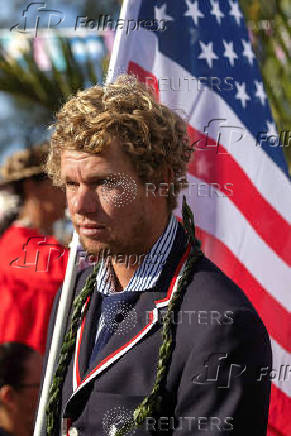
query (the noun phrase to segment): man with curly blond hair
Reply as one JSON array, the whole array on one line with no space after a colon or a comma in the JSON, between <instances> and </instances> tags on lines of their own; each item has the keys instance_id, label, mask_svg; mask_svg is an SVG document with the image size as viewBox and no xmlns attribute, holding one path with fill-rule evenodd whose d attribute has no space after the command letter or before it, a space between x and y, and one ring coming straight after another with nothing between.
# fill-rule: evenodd
<instances>
[{"instance_id":1,"label":"man with curly blond hair","mask_svg":"<svg viewBox=\"0 0 291 436\"><path fill-rule=\"evenodd\" d=\"M264 436L266 432L270 386L271 354L268 334L256 311L240 289L204 256L196 239L192 214L184 199L183 206L183 223L179 223L172 213L176 205L177 196L186 180L186 166L192 154L183 119L155 100L151 91L132 77L124 75L105 87L96 86L80 92L66 103L57 115L47 167L49 174L57 185L65 187L71 217L85 251L97 260L78 275L74 293L75 297L47 407L47 435L71 434L83 436L100 435L146 434L197 435L204 434L216 436L223 434Z\"/></svg>"}]
</instances>

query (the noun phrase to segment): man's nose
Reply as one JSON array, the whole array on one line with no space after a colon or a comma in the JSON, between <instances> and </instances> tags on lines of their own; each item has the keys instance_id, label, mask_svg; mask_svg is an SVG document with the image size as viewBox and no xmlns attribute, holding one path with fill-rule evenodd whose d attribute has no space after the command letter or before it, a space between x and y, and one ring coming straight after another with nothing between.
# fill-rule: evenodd
<instances>
[{"instance_id":1,"label":"man's nose","mask_svg":"<svg viewBox=\"0 0 291 436\"><path fill-rule=\"evenodd\" d=\"M78 191L72 200L72 204L73 212L82 215L90 213L95 213L97 210L99 202L98 193L97 195L96 190L91 189L88 187L80 187Z\"/></svg>"}]
</instances>

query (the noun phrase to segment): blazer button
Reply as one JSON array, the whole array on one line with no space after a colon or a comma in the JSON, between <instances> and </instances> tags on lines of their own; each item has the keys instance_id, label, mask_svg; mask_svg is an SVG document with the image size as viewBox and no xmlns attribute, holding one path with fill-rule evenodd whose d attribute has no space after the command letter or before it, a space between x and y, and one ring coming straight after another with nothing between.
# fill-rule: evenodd
<instances>
[{"instance_id":1,"label":"blazer button","mask_svg":"<svg viewBox=\"0 0 291 436\"><path fill-rule=\"evenodd\" d=\"M122 322L124 320L124 316L123 313L119 313L115 315L115 321L118 323Z\"/></svg>"}]
</instances>

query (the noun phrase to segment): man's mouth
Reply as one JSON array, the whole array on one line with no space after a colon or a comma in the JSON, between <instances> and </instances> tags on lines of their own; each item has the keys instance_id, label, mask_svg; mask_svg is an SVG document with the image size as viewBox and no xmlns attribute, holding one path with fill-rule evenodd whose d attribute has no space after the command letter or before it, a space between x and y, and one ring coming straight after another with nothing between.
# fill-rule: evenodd
<instances>
[{"instance_id":1,"label":"man's mouth","mask_svg":"<svg viewBox=\"0 0 291 436\"><path fill-rule=\"evenodd\" d=\"M90 236L95 236L99 235L103 233L105 229L105 225L90 224L87 225L81 225L79 226L80 232L81 235Z\"/></svg>"}]
</instances>

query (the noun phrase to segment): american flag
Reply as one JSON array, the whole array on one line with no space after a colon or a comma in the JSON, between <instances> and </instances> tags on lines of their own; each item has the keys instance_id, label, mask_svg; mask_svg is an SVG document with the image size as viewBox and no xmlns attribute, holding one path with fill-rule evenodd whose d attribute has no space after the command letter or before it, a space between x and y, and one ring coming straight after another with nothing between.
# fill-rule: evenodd
<instances>
[{"instance_id":1,"label":"american flag","mask_svg":"<svg viewBox=\"0 0 291 436\"><path fill-rule=\"evenodd\" d=\"M187 122L192 145L195 151L188 168L188 185L186 193L193 209L198 232L205 254L242 288L262 318L271 338L273 351L272 396L269 417L269 435L291 435L291 421L287 419L291 412L291 343L290 320L291 296L290 290L291 278L290 272L291 256L290 226L291 216L291 191L290 180L280 141L278 136L242 12L237 0L199 0L125 0L121 12L109 69L108 81L122 73L129 72L153 86L160 101L178 112ZM181 200L176 213L180 214Z\"/></svg>"}]
</instances>

